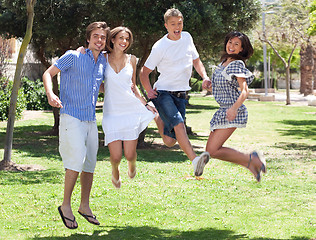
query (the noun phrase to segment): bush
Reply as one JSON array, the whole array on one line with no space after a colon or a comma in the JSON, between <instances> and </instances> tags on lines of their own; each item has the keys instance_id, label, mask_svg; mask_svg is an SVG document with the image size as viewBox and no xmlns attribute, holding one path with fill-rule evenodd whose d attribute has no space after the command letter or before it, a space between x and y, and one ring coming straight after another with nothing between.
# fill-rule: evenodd
<instances>
[{"instance_id":1,"label":"bush","mask_svg":"<svg viewBox=\"0 0 316 240\"><path fill-rule=\"evenodd\" d=\"M29 80L28 78L24 77L21 81L22 87L26 98L27 106L26 104L27 110L48 110L52 109L47 100L47 99L43 83L40 79L35 80Z\"/></svg>"},{"instance_id":2,"label":"bush","mask_svg":"<svg viewBox=\"0 0 316 240\"><path fill-rule=\"evenodd\" d=\"M11 93L13 84L13 82L8 80L7 78L1 78L0 81L0 121L3 121L8 119L9 110ZM16 119L17 119L21 118L23 110L25 110L26 106L26 101L23 89L20 88L18 92L18 96L16 110Z\"/></svg>"},{"instance_id":3,"label":"bush","mask_svg":"<svg viewBox=\"0 0 316 240\"><path fill-rule=\"evenodd\" d=\"M252 88L263 88L263 81L265 80L258 78L254 78L253 82L247 87Z\"/></svg>"},{"instance_id":4,"label":"bush","mask_svg":"<svg viewBox=\"0 0 316 240\"><path fill-rule=\"evenodd\" d=\"M202 90L202 82L203 82L202 80L198 80L195 78L191 78L190 81L191 90L189 91L194 92L201 92Z\"/></svg>"}]
</instances>

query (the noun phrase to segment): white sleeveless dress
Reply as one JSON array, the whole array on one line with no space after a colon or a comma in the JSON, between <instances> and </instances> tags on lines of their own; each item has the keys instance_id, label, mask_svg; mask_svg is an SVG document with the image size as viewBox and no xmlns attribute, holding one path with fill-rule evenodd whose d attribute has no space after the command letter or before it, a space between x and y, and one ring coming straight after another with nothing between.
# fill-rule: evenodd
<instances>
[{"instance_id":1,"label":"white sleeveless dress","mask_svg":"<svg viewBox=\"0 0 316 240\"><path fill-rule=\"evenodd\" d=\"M133 140L137 139L140 133L145 129L155 116L152 112L148 110L140 100L136 97L131 88L132 84L132 80L133 68L131 62L131 55L129 55L128 61L125 67L118 73L116 73L107 61L107 65L105 75L103 115L102 126L105 136L105 146L114 141L119 140L125 141L128 140Z\"/></svg>"}]
</instances>

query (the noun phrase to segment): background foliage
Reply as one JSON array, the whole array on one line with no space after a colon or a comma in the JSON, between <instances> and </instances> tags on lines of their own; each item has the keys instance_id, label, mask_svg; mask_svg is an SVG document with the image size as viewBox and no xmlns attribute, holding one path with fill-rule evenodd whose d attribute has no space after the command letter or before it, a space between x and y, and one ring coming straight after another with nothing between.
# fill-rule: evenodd
<instances>
[{"instance_id":1,"label":"background foliage","mask_svg":"<svg viewBox=\"0 0 316 240\"><path fill-rule=\"evenodd\" d=\"M29 110L51 110L52 108L48 103L43 83L40 79L35 80L31 80L25 77L21 79L21 83L24 94L26 98L26 109Z\"/></svg>"},{"instance_id":2,"label":"background foliage","mask_svg":"<svg viewBox=\"0 0 316 240\"><path fill-rule=\"evenodd\" d=\"M39 78L35 81L27 78L22 78L21 83L21 88L19 89L17 105L17 116L16 114L17 119L20 119L23 111L27 109L28 110L48 110L52 108L48 103L44 87L42 82ZM10 102L11 93L13 82L5 78L0 78L0 122L8 119L9 108Z\"/></svg>"},{"instance_id":3,"label":"background foliage","mask_svg":"<svg viewBox=\"0 0 316 240\"><path fill-rule=\"evenodd\" d=\"M0 121L7 120L8 118L10 102L11 93L13 84L13 82L8 80L7 78L0 78ZM21 116L24 109L25 111L26 105L26 98L23 89L19 89L18 96L16 111L16 117L18 120Z\"/></svg>"},{"instance_id":4,"label":"background foliage","mask_svg":"<svg viewBox=\"0 0 316 240\"><path fill-rule=\"evenodd\" d=\"M149 52L153 43L163 36L166 32L163 23L163 15L166 10L171 7L176 7L180 9L184 15L184 29L190 31L201 54L206 57L217 52L223 41L223 37L231 30L247 31L255 26L259 17L260 5L259 1L247 0L228 0L224 1L210 0L181 1L177 0L173 1L131 0L120 1L118 0L81 0L77 1L69 0L59 0L55 1L47 0L42 0L37 2L35 9L35 13L32 43L36 50L38 58L48 67L50 64L48 59L53 56L59 56L64 53L67 49L74 49L84 44L85 36L85 28L90 22L103 20L107 22L111 28L121 25L125 25L131 29L134 35L136 40L131 52L141 59L140 63L143 63ZM23 0L0 0L0 33L8 33L15 37L23 37L25 26L25 5Z\"/></svg>"},{"instance_id":5,"label":"background foliage","mask_svg":"<svg viewBox=\"0 0 316 240\"><path fill-rule=\"evenodd\" d=\"M310 14L309 18L311 23L309 30L309 34L314 35L316 34L316 0L313 0L311 3L310 9L308 10L310 10Z\"/></svg>"}]
</instances>

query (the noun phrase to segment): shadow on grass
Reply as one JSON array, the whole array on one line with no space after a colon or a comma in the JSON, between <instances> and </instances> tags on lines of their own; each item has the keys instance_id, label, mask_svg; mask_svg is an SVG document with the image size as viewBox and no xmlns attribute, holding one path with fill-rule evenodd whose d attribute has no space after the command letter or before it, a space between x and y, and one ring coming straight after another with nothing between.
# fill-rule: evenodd
<instances>
[{"instance_id":1,"label":"shadow on grass","mask_svg":"<svg viewBox=\"0 0 316 240\"><path fill-rule=\"evenodd\" d=\"M30 126L18 126L14 128L13 150L15 150L23 153L25 157L44 158L50 159L52 161L62 161L58 149L58 136L54 136L50 134L51 126L49 125L32 125ZM138 160L142 161L157 162L182 162L187 161L187 157L183 153L178 144L170 148L161 143L154 142L154 139L159 139L161 138L156 128L148 128L146 134L146 139L145 146L137 150L138 152ZM109 158L109 152L108 148L104 146L104 134L102 130L102 126L98 125L99 135L99 142L98 161L102 161ZM206 142L208 137L207 136L191 135L190 134L189 139ZM204 146L192 145L198 155L204 151ZM4 138L0 138L0 144L4 145Z\"/></svg>"},{"instance_id":2,"label":"shadow on grass","mask_svg":"<svg viewBox=\"0 0 316 240\"><path fill-rule=\"evenodd\" d=\"M108 231L104 230L95 230L91 236L91 234L77 233L70 235L72 236L58 237L38 237L32 238L36 240L51 239L59 240L66 239L74 240L77 239L91 239L95 240L102 239L121 239L119 240L142 239L146 240L153 239L170 239L168 240L177 239L187 240L204 239L212 239L216 240L227 239L251 239L245 234L237 234L230 230L223 230L211 228L200 229L196 231L181 231L161 229L154 227L143 226L145 227L114 227L114 229ZM256 240L269 240L267 239L284 240L278 238L250 238ZM307 240L310 238L300 237L292 237L291 240Z\"/></svg>"},{"instance_id":3,"label":"shadow on grass","mask_svg":"<svg viewBox=\"0 0 316 240\"><path fill-rule=\"evenodd\" d=\"M186 114L195 114L203 112L201 111L206 111L215 110L219 108L216 104L216 106L210 105L190 105L190 104L186 106Z\"/></svg>"},{"instance_id":4,"label":"shadow on grass","mask_svg":"<svg viewBox=\"0 0 316 240\"><path fill-rule=\"evenodd\" d=\"M288 125L287 129L278 129L279 132L284 136L296 136L296 137L301 139L305 138L307 139L316 140L316 120L284 120L279 122L285 125Z\"/></svg>"},{"instance_id":5,"label":"shadow on grass","mask_svg":"<svg viewBox=\"0 0 316 240\"><path fill-rule=\"evenodd\" d=\"M27 153L27 157L40 157L55 158L59 158L58 147L58 137L51 135L51 126L47 125L38 125L34 126L18 126L14 128L13 141L13 147L12 145L13 150L18 150L18 151ZM0 144L4 145L5 138L1 138Z\"/></svg>"},{"instance_id":6,"label":"shadow on grass","mask_svg":"<svg viewBox=\"0 0 316 240\"><path fill-rule=\"evenodd\" d=\"M149 143L150 141L150 139L157 138L161 139L161 137L158 132L157 128L150 128L148 127L146 131L146 138L149 139ZM206 136L199 135L193 132L193 134L190 134L188 135L190 140L195 140L202 141L206 142L207 141L209 136L208 135Z\"/></svg>"},{"instance_id":7,"label":"shadow on grass","mask_svg":"<svg viewBox=\"0 0 316 240\"><path fill-rule=\"evenodd\" d=\"M58 184L62 182L63 182L63 178L64 176L63 172L59 171L55 171L49 170L51 171L36 171L14 172L10 172L0 171L0 185L20 185L39 184L45 183Z\"/></svg>"},{"instance_id":8,"label":"shadow on grass","mask_svg":"<svg viewBox=\"0 0 316 240\"><path fill-rule=\"evenodd\" d=\"M279 148L286 150L298 150L305 151L303 150L312 151L316 151L316 145L310 145L302 143L292 143L284 142L280 142L273 146Z\"/></svg>"}]
</instances>

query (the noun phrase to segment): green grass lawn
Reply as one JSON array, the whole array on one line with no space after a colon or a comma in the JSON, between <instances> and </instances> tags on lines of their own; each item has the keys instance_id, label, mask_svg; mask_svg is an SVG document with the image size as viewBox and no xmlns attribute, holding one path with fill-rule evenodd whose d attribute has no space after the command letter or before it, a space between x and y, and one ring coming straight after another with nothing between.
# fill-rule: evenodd
<instances>
[{"instance_id":1,"label":"green grass lawn","mask_svg":"<svg viewBox=\"0 0 316 240\"><path fill-rule=\"evenodd\" d=\"M163 146L153 121L149 126L146 142L151 143L151 147L138 150L137 175L133 181L127 177L127 164L124 158L121 164L122 189L116 190L112 185L108 149L102 145L101 110L97 111L100 145L94 183L91 196L91 207L101 223L100 226L91 225L76 212L79 206L80 188L77 183L73 196L73 208L79 227L75 231L65 228L56 209L62 203L64 173L63 166L58 151L58 137L46 135L53 124L52 113L43 113L35 119L16 121L15 126L12 160L19 164L35 164L43 166L46 170L31 172L0 172L0 239L172 239L271 239L282 240L287 239L308 240L316 237L316 108L303 106L287 106L283 103L246 101L249 114L249 120L247 128L237 130L225 145L244 151L261 150L267 157L268 173L264 175L261 183L257 183L251 173L245 168L211 158L200 181L193 178L193 166L178 146L170 149ZM194 94L187 109L187 123L196 135L190 136L191 142L198 154L204 151L209 132L209 120L218 107L213 98ZM6 122L0 122L0 153L2 159L6 126Z\"/></svg>"}]
</instances>

